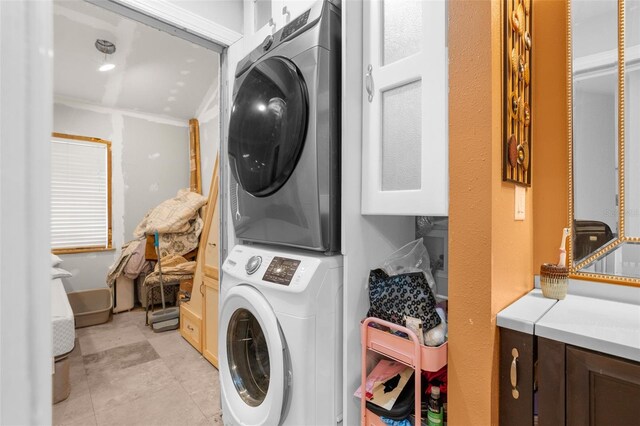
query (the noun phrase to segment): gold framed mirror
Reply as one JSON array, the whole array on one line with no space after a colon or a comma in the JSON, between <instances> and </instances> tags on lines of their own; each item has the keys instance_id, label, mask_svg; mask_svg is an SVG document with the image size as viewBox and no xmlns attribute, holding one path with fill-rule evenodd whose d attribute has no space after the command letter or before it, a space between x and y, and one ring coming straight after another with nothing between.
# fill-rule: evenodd
<instances>
[{"instance_id":1,"label":"gold framed mirror","mask_svg":"<svg viewBox=\"0 0 640 426\"><path fill-rule=\"evenodd\" d=\"M568 246L570 275L575 278L640 286L640 0L567 0L568 31L568 75L567 79L569 172L569 221L572 231Z\"/></svg>"}]
</instances>

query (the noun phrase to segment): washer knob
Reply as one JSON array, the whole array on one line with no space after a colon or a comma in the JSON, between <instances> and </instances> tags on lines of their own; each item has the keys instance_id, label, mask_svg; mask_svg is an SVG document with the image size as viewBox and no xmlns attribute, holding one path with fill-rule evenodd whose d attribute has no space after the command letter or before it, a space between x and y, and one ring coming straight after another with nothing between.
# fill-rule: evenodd
<instances>
[{"instance_id":1,"label":"washer knob","mask_svg":"<svg viewBox=\"0 0 640 426\"><path fill-rule=\"evenodd\" d=\"M246 265L245 264L245 269L248 275L251 275L257 271L261 265L262 259L260 256L252 256L248 261Z\"/></svg>"},{"instance_id":2,"label":"washer knob","mask_svg":"<svg viewBox=\"0 0 640 426\"><path fill-rule=\"evenodd\" d=\"M263 50L266 51L272 46L274 39L272 35L270 35L266 37L263 42L262 45Z\"/></svg>"}]
</instances>

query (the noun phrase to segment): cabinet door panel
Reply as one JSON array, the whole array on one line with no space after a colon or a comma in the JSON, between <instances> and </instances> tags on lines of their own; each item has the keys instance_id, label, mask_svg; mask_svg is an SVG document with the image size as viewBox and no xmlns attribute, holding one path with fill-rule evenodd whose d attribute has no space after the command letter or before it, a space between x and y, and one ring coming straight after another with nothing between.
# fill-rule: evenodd
<instances>
[{"instance_id":1,"label":"cabinet door panel","mask_svg":"<svg viewBox=\"0 0 640 426\"><path fill-rule=\"evenodd\" d=\"M573 347L567 347L566 361L567 365L567 390L566 394L567 408L567 425L599 425L614 424L618 426L631 425L637 425L640 420L640 363L625 360Z\"/></svg>"},{"instance_id":2,"label":"cabinet door panel","mask_svg":"<svg viewBox=\"0 0 640 426\"><path fill-rule=\"evenodd\" d=\"M219 234L219 157L217 157L214 166L208 201L204 215L204 226L199 248L192 299L189 303L192 307L197 309L201 319L200 331L202 351L204 357L217 367L217 350L218 302Z\"/></svg>"},{"instance_id":3,"label":"cabinet door panel","mask_svg":"<svg viewBox=\"0 0 640 426\"><path fill-rule=\"evenodd\" d=\"M204 315L205 324L203 336L203 356L213 364L218 369L218 308L219 298L218 281L214 282L215 287L208 285L208 284L204 286L205 292Z\"/></svg>"},{"instance_id":4,"label":"cabinet door panel","mask_svg":"<svg viewBox=\"0 0 640 426\"><path fill-rule=\"evenodd\" d=\"M219 278L219 258L220 254L219 249L219 209L217 204L212 207L215 209L211 218L211 225L207 236L206 245L204 249L204 260L203 271L204 275L210 278L217 279Z\"/></svg>"},{"instance_id":5,"label":"cabinet door panel","mask_svg":"<svg viewBox=\"0 0 640 426\"><path fill-rule=\"evenodd\" d=\"M535 344L535 336L507 329L500 328L500 356L499 407L500 425L505 426L533 426L533 387ZM511 373L515 374L515 397L511 379ZM514 350L518 352L514 361Z\"/></svg>"},{"instance_id":6,"label":"cabinet door panel","mask_svg":"<svg viewBox=\"0 0 640 426\"><path fill-rule=\"evenodd\" d=\"M430 1L402 0L373 0L364 3L364 61L363 68L364 84L362 214L448 216L447 62L445 1L441 0Z\"/></svg>"},{"instance_id":7,"label":"cabinet door panel","mask_svg":"<svg viewBox=\"0 0 640 426\"><path fill-rule=\"evenodd\" d=\"M538 362L538 426L555 426L565 424L565 344L560 342L540 337L537 340Z\"/></svg>"}]
</instances>

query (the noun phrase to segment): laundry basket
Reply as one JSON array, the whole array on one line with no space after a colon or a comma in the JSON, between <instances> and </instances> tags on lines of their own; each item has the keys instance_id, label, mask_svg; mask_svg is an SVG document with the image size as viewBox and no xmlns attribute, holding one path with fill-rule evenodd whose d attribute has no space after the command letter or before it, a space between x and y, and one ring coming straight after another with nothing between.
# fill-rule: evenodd
<instances>
[{"instance_id":1,"label":"laundry basket","mask_svg":"<svg viewBox=\"0 0 640 426\"><path fill-rule=\"evenodd\" d=\"M112 308L112 296L110 288L98 288L89 290L77 291L68 293L67 296L75 317L75 327L80 328L104 323L109 321Z\"/></svg>"}]
</instances>

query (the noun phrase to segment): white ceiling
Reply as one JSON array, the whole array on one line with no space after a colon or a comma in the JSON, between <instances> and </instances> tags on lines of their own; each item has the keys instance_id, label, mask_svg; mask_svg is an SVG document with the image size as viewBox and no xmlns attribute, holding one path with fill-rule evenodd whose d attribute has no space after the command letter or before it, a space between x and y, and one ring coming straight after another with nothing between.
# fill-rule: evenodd
<instances>
[{"instance_id":1,"label":"white ceiling","mask_svg":"<svg viewBox=\"0 0 640 426\"><path fill-rule=\"evenodd\" d=\"M149 113L183 119L193 118L219 73L219 57L217 53L80 0L55 0L54 5L54 93L57 98L77 100L108 107ZM116 64L116 68L108 72L99 72L98 68L104 60L104 55L95 48L94 44L97 38L109 40L116 45L116 51L108 60Z\"/></svg>"}]
</instances>

